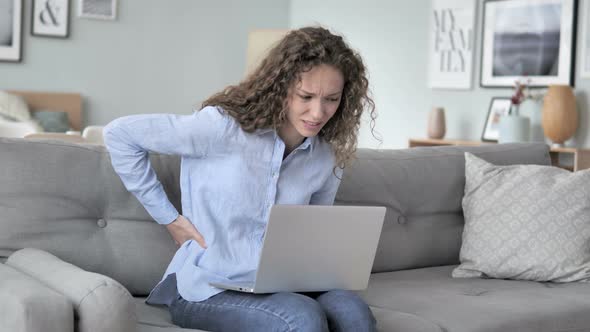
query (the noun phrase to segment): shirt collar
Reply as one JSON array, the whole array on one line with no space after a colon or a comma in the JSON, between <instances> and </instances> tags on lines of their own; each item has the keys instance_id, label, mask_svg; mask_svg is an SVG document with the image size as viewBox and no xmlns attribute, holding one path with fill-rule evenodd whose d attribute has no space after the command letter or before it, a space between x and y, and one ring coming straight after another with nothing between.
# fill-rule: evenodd
<instances>
[{"instance_id":1,"label":"shirt collar","mask_svg":"<svg viewBox=\"0 0 590 332\"><path fill-rule=\"evenodd\" d=\"M304 150L308 148L310 149L310 152L313 152L314 146L316 143L317 137L315 136L311 137L307 137L296 149L296 150L299 149Z\"/></svg>"},{"instance_id":2,"label":"shirt collar","mask_svg":"<svg viewBox=\"0 0 590 332\"><path fill-rule=\"evenodd\" d=\"M262 129L258 129L254 131L254 134L260 136L267 133L274 131L274 129L270 128L264 128Z\"/></svg>"},{"instance_id":3,"label":"shirt collar","mask_svg":"<svg viewBox=\"0 0 590 332\"><path fill-rule=\"evenodd\" d=\"M308 148L310 148L310 152L313 152L314 146L317 142L318 138L317 136L312 136L314 137L309 137L305 138L303 142L295 149L298 150L304 150ZM265 128L263 129L259 129L254 132L255 135L261 136L267 133L272 132L277 132L272 128Z\"/></svg>"}]
</instances>

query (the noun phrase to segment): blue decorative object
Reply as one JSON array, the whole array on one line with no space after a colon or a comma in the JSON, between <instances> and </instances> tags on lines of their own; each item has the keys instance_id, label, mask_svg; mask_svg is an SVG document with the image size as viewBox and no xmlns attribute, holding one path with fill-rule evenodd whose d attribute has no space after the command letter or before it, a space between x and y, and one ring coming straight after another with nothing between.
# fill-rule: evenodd
<instances>
[{"instance_id":1,"label":"blue decorative object","mask_svg":"<svg viewBox=\"0 0 590 332\"><path fill-rule=\"evenodd\" d=\"M61 111L37 111L32 113L32 117L37 120L45 132L65 132L71 129L68 120L68 113Z\"/></svg>"}]
</instances>

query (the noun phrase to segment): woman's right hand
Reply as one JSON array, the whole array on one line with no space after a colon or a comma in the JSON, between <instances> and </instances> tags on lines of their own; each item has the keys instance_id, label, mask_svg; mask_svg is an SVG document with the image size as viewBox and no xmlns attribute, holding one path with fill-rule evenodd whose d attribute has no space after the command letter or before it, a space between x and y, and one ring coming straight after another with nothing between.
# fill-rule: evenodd
<instances>
[{"instance_id":1,"label":"woman's right hand","mask_svg":"<svg viewBox=\"0 0 590 332\"><path fill-rule=\"evenodd\" d=\"M167 230L171 235L177 246L181 245L188 240L194 240L203 248L208 248L203 237L193 224L189 220L180 214L174 221L166 225Z\"/></svg>"}]
</instances>

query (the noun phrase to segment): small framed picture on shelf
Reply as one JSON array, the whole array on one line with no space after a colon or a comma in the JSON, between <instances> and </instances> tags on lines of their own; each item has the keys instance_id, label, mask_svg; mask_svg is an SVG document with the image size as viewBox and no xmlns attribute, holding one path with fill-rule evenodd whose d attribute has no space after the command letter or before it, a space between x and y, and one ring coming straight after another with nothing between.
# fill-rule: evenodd
<instances>
[{"instance_id":1,"label":"small framed picture on shelf","mask_svg":"<svg viewBox=\"0 0 590 332\"><path fill-rule=\"evenodd\" d=\"M78 0L78 16L82 18L86 18L108 20L115 20L117 15L117 0Z\"/></svg>"},{"instance_id":2,"label":"small framed picture on shelf","mask_svg":"<svg viewBox=\"0 0 590 332\"><path fill-rule=\"evenodd\" d=\"M0 61L21 62L22 37L22 16L23 0L0 0Z\"/></svg>"},{"instance_id":3,"label":"small framed picture on shelf","mask_svg":"<svg viewBox=\"0 0 590 332\"><path fill-rule=\"evenodd\" d=\"M67 38L69 33L69 0L33 0L31 26L31 34L35 36L40 36L60 38Z\"/></svg>"},{"instance_id":4,"label":"small framed picture on shelf","mask_svg":"<svg viewBox=\"0 0 590 332\"><path fill-rule=\"evenodd\" d=\"M501 116L508 115L510 110L511 102L511 97L493 97L490 104L483 131L481 139L487 142L497 142L499 137L499 123Z\"/></svg>"},{"instance_id":5,"label":"small framed picture on shelf","mask_svg":"<svg viewBox=\"0 0 590 332\"><path fill-rule=\"evenodd\" d=\"M551 84L574 85L574 79L576 23L578 0L485 0L483 11L483 21L480 83L482 87L512 87L515 81L525 77L531 81L530 87L546 87Z\"/></svg>"}]
</instances>

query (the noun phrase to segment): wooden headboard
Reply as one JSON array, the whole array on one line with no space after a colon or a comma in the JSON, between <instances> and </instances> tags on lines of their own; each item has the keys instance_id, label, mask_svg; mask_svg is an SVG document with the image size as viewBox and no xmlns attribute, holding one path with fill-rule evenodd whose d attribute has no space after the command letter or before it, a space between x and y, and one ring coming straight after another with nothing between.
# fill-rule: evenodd
<instances>
[{"instance_id":1,"label":"wooden headboard","mask_svg":"<svg viewBox=\"0 0 590 332\"><path fill-rule=\"evenodd\" d=\"M82 96L77 93L63 93L43 92L21 91L8 90L7 92L21 96L28 105L31 112L35 112L36 110L57 111L65 111L68 115L70 125L74 130L79 131L82 129Z\"/></svg>"}]
</instances>

